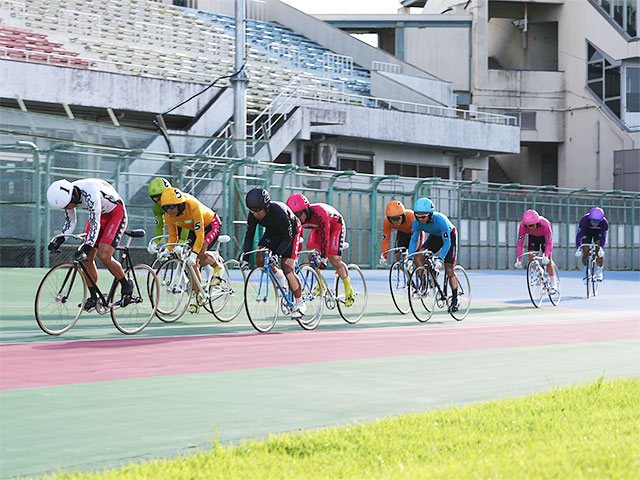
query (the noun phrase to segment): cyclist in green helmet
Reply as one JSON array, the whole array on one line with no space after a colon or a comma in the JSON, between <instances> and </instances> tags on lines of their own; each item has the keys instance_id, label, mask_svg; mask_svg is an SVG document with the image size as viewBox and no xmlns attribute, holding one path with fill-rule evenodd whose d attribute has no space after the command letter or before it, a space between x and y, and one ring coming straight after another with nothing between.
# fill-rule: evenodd
<instances>
[{"instance_id":1,"label":"cyclist in green helmet","mask_svg":"<svg viewBox=\"0 0 640 480\"><path fill-rule=\"evenodd\" d=\"M153 211L156 221L156 227L153 236L154 238L164 235L165 231L165 213L160 204L160 199L163 192L167 189L172 187L169 181L161 177L156 177L151 180L148 189L149 195L153 202ZM179 242L183 243L187 243L189 231L183 228L178 228ZM160 238L155 242L160 244Z\"/></svg>"}]
</instances>

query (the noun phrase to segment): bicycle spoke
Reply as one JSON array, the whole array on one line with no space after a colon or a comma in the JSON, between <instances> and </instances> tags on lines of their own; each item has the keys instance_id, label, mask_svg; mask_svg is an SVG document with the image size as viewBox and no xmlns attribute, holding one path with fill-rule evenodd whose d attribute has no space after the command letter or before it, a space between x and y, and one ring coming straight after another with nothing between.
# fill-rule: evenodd
<instances>
[{"instance_id":1,"label":"bicycle spoke","mask_svg":"<svg viewBox=\"0 0 640 480\"><path fill-rule=\"evenodd\" d=\"M279 307L279 294L265 267L255 267L249 274L245 283L244 294L245 309L252 325L258 332L268 332L275 326L277 319Z\"/></svg>"},{"instance_id":2,"label":"bicycle spoke","mask_svg":"<svg viewBox=\"0 0 640 480\"><path fill-rule=\"evenodd\" d=\"M410 309L408 294L408 286L409 276L405 269L403 261L397 261L392 264L389 273L389 284L392 297L394 304L399 312L403 314L409 313Z\"/></svg>"},{"instance_id":3,"label":"bicycle spoke","mask_svg":"<svg viewBox=\"0 0 640 480\"><path fill-rule=\"evenodd\" d=\"M191 294L191 289L189 279L187 273L182 266L182 261L178 259L169 259L159 267L156 274L159 282L159 302L156 316L164 322L169 323L174 322L183 316L188 307ZM147 279L153 279L149 275Z\"/></svg>"},{"instance_id":4,"label":"bicycle spoke","mask_svg":"<svg viewBox=\"0 0 640 480\"><path fill-rule=\"evenodd\" d=\"M336 275L336 290L338 294L338 301L337 305L340 314L347 323L354 324L358 322L363 316L365 312L368 299L368 295L366 283L364 276L360 268L354 264L349 264L347 267L348 274L352 290L352 295L350 298L346 296L344 282Z\"/></svg>"},{"instance_id":5,"label":"bicycle spoke","mask_svg":"<svg viewBox=\"0 0 640 480\"><path fill-rule=\"evenodd\" d=\"M51 335L59 335L66 332L75 325L83 311L83 306L86 299L87 291L84 280L74 264L62 264L53 268L45 275L37 291L34 308L37 323L44 332Z\"/></svg>"},{"instance_id":6,"label":"bicycle spoke","mask_svg":"<svg viewBox=\"0 0 640 480\"><path fill-rule=\"evenodd\" d=\"M111 307L111 317L114 324L119 331L126 334L134 334L139 332L145 328L151 321L156 312L159 301L159 283L155 272L147 265L140 264L128 269L125 273L125 278L133 281L133 292L129 303L125 306L120 306L120 301L122 297L122 285L118 281L114 297L115 304Z\"/></svg>"},{"instance_id":7,"label":"bicycle spoke","mask_svg":"<svg viewBox=\"0 0 640 480\"><path fill-rule=\"evenodd\" d=\"M220 322L229 322L238 316L244 304L244 292L245 272L239 268L239 261L232 259L225 261L219 277L213 279L210 285L210 303L214 315Z\"/></svg>"}]
</instances>

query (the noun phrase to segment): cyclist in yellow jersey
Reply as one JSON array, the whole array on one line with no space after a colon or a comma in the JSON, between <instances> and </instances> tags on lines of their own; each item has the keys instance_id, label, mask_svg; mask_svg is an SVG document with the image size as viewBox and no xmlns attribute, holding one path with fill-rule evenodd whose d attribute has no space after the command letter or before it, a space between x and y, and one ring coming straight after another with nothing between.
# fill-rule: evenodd
<instances>
[{"instance_id":1,"label":"cyclist in yellow jersey","mask_svg":"<svg viewBox=\"0 0 640 480\"><path fill-rule=\"evenodd\" d=\"M220 231L221 222L219 216L211 209L192 196L182 192L176 188L168 188L161 195L160 204L165 212L165 221L169 234L168 244L178 242L178 228L189 229L188 242L191 246L191 252L186 262L194 267L198 262L202 265L209 265L213 267L214 276L219 276L221 266L213 255L207 252L208 248L215 243ZM199 280L201 280L199 270L194 268ZM175 246L169 246L168 250L173 251Z\"/></svg>"}]
</instances>

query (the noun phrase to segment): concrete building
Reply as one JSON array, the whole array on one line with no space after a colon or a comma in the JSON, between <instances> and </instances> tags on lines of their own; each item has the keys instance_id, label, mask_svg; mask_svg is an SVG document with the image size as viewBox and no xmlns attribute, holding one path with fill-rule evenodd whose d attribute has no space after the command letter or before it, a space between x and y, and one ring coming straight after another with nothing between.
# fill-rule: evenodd
<instances>
[{"instance_id":1,"label":"concrete building","mask_svg":"<svg viewBox=\"0 0 640 480\"><path fill-rule=\"evenodd\" d=\"M398 15L323 15L319 18L351 33L377 33L380 47L401 59L453 84L458 106L474 112L491 112L517 116L521 126L520 153L491 155L489 180L504 182L640 191L640 10L638 0L401 0Z\"/></svg>"}]
</instances>

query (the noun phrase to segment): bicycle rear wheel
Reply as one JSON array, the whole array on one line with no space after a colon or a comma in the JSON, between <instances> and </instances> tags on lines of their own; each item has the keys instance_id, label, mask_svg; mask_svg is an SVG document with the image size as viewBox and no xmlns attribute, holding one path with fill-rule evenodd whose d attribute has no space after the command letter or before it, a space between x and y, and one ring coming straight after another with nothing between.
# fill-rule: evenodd
<instances>
[{"instance_id":1,"label":"bicycle rear wheel","mask_svg":"<svg viewBox=\"0 0 640 480\"><path fill-rule=\"evenodd\" d=\"M296 320L304 330L313 330L319 325L322 315L324 307L323 290L321 280L317 272L312 268L308 266L301 266L298 275L301 283L302 291L302 299L306 306L306 314Z\"/></svg>"},{"instance_id":2,"label":"bicycle rear wheel","mask_svg":"<svg viewBox=\"0 0 640 480\"><path fill-rule=\"evenodd\" d=\"M527 282L530 298L535 307L539 308L541 304L544 292L543 287L543 282L541 268L537 260L532 260L527 267Z\"/></svg>"},{"instance_id":3,"label":"bicycle rear wheel","mask_svg":"<svg viewBox=\"0 0 640 480\"><path fill-rule=\"evenodd\" d=\"M143 264L139 264L126 270L125 277L133 282L133 292L129 304L123 307L118 300L111 308L111 318L116 328L121 332L125 334L136 334L143 330L151 321L156 313L159 302L159 281L154 271L150 266ZM122 287L119 281L116 281L116 286L113 299L121 297L122 293Z\"/></svg>"},{"instance_id":4,"label":"bicycle rear wheel","mask_svg":"<svg viewBox=\"0 0 640 480\"><path fill-rule=\"evenodd\" d=\"M587 278L587 299L589 296L589 288L591 288L591 293L594 297L597 295L600 283L596 278L595 272L597 267L597 261L595 257L590 257L589 262L588 260L589 275Z\"/></svg>"},{"instance_id":5,"label":"bicycle rear wheel","mask_svg":"<svg viewBox=\"0 0 640 480\"><path fill-rule=\"evenodd\" d=\"M336 292L338 300L337 305L340 314L345 321L350 324L355 324L362 318L365 312L368 299L368 295L366 283L363 273L358 265L350 264L347 267L348 274L353 293L352 301L346 297L344 289L344 282L336 275Z\"/></svg>"},{"instance_id":6,"label":"bicycle rear wheel","mask_svg":"<svg viewBox=\"0 0 640 480\"><path fill-rule=\"evenodd\" d=\"M548 296L550 300L553 305L559 305L561 298L561 286L559 274L555 263L553 263L553 268L555 279L555 288L551 288L548 292Z\"/></svg>"},{"instance_id":7,"label":"bicycle rear wheel","mask_svg":"<svg viewBox=\"0 0 640 480\"><path fill-rule=\"evenodd\" d=\"M586 288L586 295L588 299L590 297L591 289L592 271L591 266L592 262L590 257L587 261L587 265L585 267L585 275L584 280Z\"/></svg>"},{"instance_id":8,"label":"bicycle rear wheel","mask_svg":"<svg viewBox=\"0 0 640 480\"><path fill-rule=\"evenodd\" d=\"M270 331L276 325L279 307L279 293L274 283L265 267L256 267L251 271L247 277L244 289L244 297L245 309L250 322L255 329L262 333Z\"/></svg>"},{"instance_id":9,"label":"bicycle rear wheel","mask_svg":"<svg viewBox=\"0 0 640 480\"><path fill-rule=\"evenodd\" d=\"M457 295L458 303L458 312L450 312L450 314L455 320L460 321L466 317L470 309L471 303L471 290L469 278L465 269L459 265L455 265L454 271L458 280L458 291ZM450 299L448 299L449 303Z\"/></svg>"},{"instance_id":10,"label":"bicycle rear wheel","mask_svg":"<svg viewBox=\"0 0 640 480\"><path fill-rule=\"evenodd\" d=\"M408 289L409 277L402 261L397 261L392 264L389 273L389 283L391 295L395 306L401 314L405 314L409 313L410 309L408 294Z\"/></svg>"},{"instance_id":11,"label":"bicycle rear wheel","mask_svg":"<svg viewBox=\"0 0 640 480\"><path fill-rule=\"evenodd\" d=\"M214 316L221 322L228 322L236 318L240 313L244 304L244 292L245 272L239 268L239 262L233 258L225 261L219 278L211 279L209 292L210 298L210 305Z\"/></svg>"},{"instance_id":12,"label":"bicycle rear wheel","mask_svg":"<svg viewBox=\"0 0 640 480\"><path fill-rule=\"evenodd\" d=\"M37 291L34 306L36 320L40 328L49 335L59 335L64 333L74 326L82 314L87 292L85 281L76 265L69 263L59 265L51 269L42 280Z\"/></svg>"},{"instance_id":13,"label":"bicycle rear wheel","mask_svg":"<svg viewBox=\"0 0 640 480\"><path fill-rule=\"evenodd\" d=\"M415 318L421 322L427 322L431 317L435 309L436 299L436 290L432 283L433 281L426 266L417 266L410 276L408 288L408 297L411 310Z\"/></svg>"},{"instance_id":14,"label":"bicycle rear wheel","mask_svg":"<svg viewBox=\"0 0 640 480\"><path fill-rule=\"evenodd\" d=\"M171 323L176 321L183 316L189 305L190 298L192 292L187 271L182 269L182 261L174 258L166 261L160 265L156 272L159 288L159 301L156 316L162 321L166 323ZM153 277L147 276L150 294L153 281Z\"/></svg>"}]
</instances>

